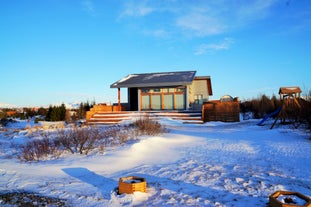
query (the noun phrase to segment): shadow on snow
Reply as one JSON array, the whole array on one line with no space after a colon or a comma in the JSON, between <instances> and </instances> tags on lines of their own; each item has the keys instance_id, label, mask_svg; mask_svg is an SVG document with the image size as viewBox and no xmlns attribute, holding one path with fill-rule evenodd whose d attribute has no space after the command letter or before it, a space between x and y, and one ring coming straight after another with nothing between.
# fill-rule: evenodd
<instances>
[{"instance_id":1,"label":"shadow on snow","mask_svg":"<svg viewBox=\"0 0 311 207\"><path fill-rule=\"evenodd\" d=\"M66 168L62 169L66 174L82 181L95 187L100 190L101 193L104 198L109 199L111 198L111 194L113 190L114 191L118 184L115 180L101 176L85 168L79 167L75 168Z\"/></svg>"}]
</instances>

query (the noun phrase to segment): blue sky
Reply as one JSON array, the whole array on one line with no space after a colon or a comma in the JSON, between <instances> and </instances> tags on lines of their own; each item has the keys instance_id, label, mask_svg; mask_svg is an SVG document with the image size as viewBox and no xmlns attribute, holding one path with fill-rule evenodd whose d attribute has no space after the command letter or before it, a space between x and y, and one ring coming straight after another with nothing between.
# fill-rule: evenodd
<instances>
[{"instance_id":1,"label":"blue sky","mask_svg":"<svg viewBox=\"0 0 311 207\"><path fill-rule=\"evenodd\" d=\"M164 0L160 1L148 0L44 0L1 0L0 4L0 102L20 106L43 106L56 103L94 100L98 103L105 102L109 103L117 101L117 89L109 89L111 84L129 74L135 73L196 70L198 75L211 75L214 95L210 99L217 99L226 94L245 100L264 94L271 96L278 93L279 86L300 86L305 93L311 89L311 0L269 0L213 1ZM122 90L121 99L126 101L126 91Z\"/></svg>"}]
</instances>

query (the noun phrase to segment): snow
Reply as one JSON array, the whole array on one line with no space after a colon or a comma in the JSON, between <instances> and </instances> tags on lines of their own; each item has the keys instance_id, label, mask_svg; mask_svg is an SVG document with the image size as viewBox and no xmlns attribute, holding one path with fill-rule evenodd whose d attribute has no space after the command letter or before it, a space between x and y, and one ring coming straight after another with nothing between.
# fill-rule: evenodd
<instances>
[{"instance_id":1,"label":"snow","mask_svg":"<svg viewBox=\"0 0 311 207\"><path fill-rule=\"evenodd\" d=\"M156 73L145 77L144 80L144 81L148 80L153 79L156 77L169 76L170 75L171 76L176 74L174 73Z\"/></svg>"},{"instance_id":2,"label":"snow","mask_svg":"<svg viewBox=\"0 0 311 207\"><path fill-rule=\"evenodd\" d=\"M127 76L117 82L113 84L114 86L120 83L122 83L128 80L129 79L130 79L139 75L131 74Z\"/></svg>"},{"instance_id":3,"label":"snow","mask_svg":"<svg viewBox=\"0 0 311 207\"><path fill-rule=\"evenodd\" d=\"M43 195L65 199L73 206L212 206L223 207L266 206L269 195L278 190L296 191L311 197L311 141L307 139L310 135L302 129L293 129L289 126L275 128L270 131L268 121L265 126L256 126L257 120L251 120L234 123L211 122L199 125L193 124L185 124L169 119L163 119L159 121L171 131L160 136L148 137L143 137L138 141L107 149L104 154L92 153L88 155L68 154L56 160L51 160L29 163L20 162L14 155L13 146L18 146L31 138L22 127L28 124L20 121L0 130L0 192L15 191L15 190L35 192ZM118 179L126 176L136 176L146 178L147 184L147 193L140 192L118 195L115 190L118 186Z\"/></svg>"},{"instance_id":4,"label":"snow","mask_svg":"<svg viewBox=\"0 0 311 207\"><path fill-rule=\"evenodd\" d=\"M306 201L303 199L297 196L293 195L281 195L277 197L277 200L281 202L281 203L285 203L286 205L286 203L291 204L299 205L301 206L306 204Z\"/></svg>"}]
</instances>

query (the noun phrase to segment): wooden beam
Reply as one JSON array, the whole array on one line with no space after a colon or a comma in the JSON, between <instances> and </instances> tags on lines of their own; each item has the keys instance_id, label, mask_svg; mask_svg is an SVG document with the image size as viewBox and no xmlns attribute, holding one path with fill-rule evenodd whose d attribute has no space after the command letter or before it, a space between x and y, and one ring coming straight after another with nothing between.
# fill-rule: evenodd
<instances>
[{"instance_id":1,"label":"wooden beam","mask_svg":"<svg viewBox=\"0 0 311 207\"><path fill-rule=\"evenodd\" d=\"M118 88L118 111L121 111L121 106L120 97L121 95L120 88Z\"/></svg>"}]
</instances>

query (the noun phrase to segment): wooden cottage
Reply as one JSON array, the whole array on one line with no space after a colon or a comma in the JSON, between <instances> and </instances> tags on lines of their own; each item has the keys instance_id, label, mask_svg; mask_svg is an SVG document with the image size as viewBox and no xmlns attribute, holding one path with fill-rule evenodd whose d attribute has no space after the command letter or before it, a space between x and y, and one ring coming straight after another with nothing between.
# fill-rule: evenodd
<instances>
[{"instance_id":1,"label":"wooden cottage","mask_svg":"<svg viewBox=\"0 0 311 207\"><path fill-rule=\"evenodd\" d=\"M210 76L195 76L196 71L181 71L177 72L147 73L129 75L110 85L111 88L118 88L118 105L121 109L120 100L120 88L127 88L128 96L128 105L127 110L133 111L154 110L201 110L203 103L209 100L209 98L212 94L212 89Z\"/></svg>"},{"instance_id":2,"label":"wooden cottage","mask_svg":"<svg viewBox=\"0 0 311 207\"><path fill-rule=\"evenodd\" d=\"M239 121L239 104L238 99L229 99L225 97L221 101L210 100L209 98L212 94L211 76L196 76L196 71L179 71L175 72L164 72L152 73L130 74L112 84L110 88L118 88L118 105L113 105L99 104L94 106L86 114L86 121L90 124L113 124L118 123L123 120L128 120L141 114L140 112L152 114L156 116L167 116L172 118L181 120L185 123L202 123L208 121ZM127 94L128 100L126 105L120 103L121 95L121 88L127 88Z\"/></svg>"}]
</instances>

